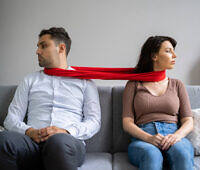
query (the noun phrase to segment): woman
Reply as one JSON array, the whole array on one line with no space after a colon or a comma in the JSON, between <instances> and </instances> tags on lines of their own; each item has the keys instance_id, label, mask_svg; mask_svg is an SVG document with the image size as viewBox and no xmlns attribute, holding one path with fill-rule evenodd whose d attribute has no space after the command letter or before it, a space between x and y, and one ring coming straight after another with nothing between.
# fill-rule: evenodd
<instances>
[{"instance_id":1,"label":"woman","mask_svg":"<svg viewBox=\"0 0 200 170\"><path fill-rule=\"evenodd\" d=\"M163 166L163 159L166 159L172 170L193 170L193 159L194 153L192 145L185 137L193 128L193 120L188 96L183 83L179 80L166 77L165 79L158 82L145 82L129 81L126 85L123 96L123 129L132 136L131 142L128 148L128 154L130 162L141 170L161 170ZM135 72L139 73L155 71L160 71L173 68L175 64L176 55L174 51L176 45L176 41L173 38L161 36L155 36L147 39L142 48L138 64L137 64Z\"/></svg>"}]
</instances>

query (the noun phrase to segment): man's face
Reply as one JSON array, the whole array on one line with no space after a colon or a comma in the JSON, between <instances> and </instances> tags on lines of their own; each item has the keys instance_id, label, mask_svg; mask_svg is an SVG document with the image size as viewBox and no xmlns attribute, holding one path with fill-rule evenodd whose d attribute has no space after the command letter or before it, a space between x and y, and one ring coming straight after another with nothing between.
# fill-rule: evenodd
<instances>
[{"instance_id":1,"label":"man's face","mask_svg":"<svg viewBox=\"0 0 200 170\"><path fill-rule=\"evenodd\" d=\"M51 35L47 34L39 38L39 40L37 46L38 47L36 53L38 56L39 65L40 67L53 68L56 64L58 62L59 48L51 38Z\"/></svg>"}]
</instances>

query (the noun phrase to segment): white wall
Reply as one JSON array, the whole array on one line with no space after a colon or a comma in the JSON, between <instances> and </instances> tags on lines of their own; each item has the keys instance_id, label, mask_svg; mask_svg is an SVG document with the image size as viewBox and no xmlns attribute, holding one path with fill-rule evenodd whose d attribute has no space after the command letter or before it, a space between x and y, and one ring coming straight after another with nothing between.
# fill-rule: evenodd
<instances>
[{"instance_id":1,"label":"white wall","mask_svg":"<svg viewBox=\"0 0 200 170\"><path fill-rule=\"evenodd\" d=\"M72 48L68 58L69 65L83 66L116 67L134 67L137 62L140 49L145 40L151 35L165 35L174 37L178 42L176 50L178 56L175 68L168 72L168 76L181 79L186 84L200 85L200 24L199 20L200 16L200 0L170 0L166 1L158 0L57 0L0 0L0 85L5 85L18 84L23 78L27 74L43 68L38 67L37 57L35 53L39 32L44 28L48 28L52 26L64 26L69 33L72 39ZM108 81L96 80L97 84L102 85L123 85L126 81Z\"/></svg>"}]
</instances>

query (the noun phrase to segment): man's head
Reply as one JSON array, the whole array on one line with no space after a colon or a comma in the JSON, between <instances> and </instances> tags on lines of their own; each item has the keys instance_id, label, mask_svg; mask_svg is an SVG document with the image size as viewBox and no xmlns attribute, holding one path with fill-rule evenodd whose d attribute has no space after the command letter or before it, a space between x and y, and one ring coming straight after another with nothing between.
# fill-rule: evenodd
<instances>
[{"instance_id":1,"label":"man's head","mask_svg":"<svg viewBox=\"0 0 200 170\"><path fill-rule=\"evenodd\" d=\"M36 52L38 56L39 64L42 67L50 68L61 67L59 68L65 67L66 63L66 58L70 50L71 42L71 40L68 34L65 30L64 28L59 28L53 27L51 28L46 30L42 30L39 35L39 39L38 44L37 43L38 48Z\"/></svg>"}]
</instances>

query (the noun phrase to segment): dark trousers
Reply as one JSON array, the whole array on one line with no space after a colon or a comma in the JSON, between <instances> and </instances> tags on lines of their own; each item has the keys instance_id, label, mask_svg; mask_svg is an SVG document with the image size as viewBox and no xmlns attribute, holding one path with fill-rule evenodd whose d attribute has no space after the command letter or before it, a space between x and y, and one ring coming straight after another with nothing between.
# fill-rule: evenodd
<instances>
[{"instance_id":1,"label":"dark trousers","mask_svg":"<svg viewBox=\"0 0 200 170\"><path fill-rule=\"evenodd\" d=\"M85 147L83 143L79 140L68 134L56 134L52 136L45 142L38 144L34 142L31 138L25 135L14 132L4 131L0 133L0 170L77 170L77 167L81 166L84 160L85 156Z\"/></svg>"}]
</instances>

